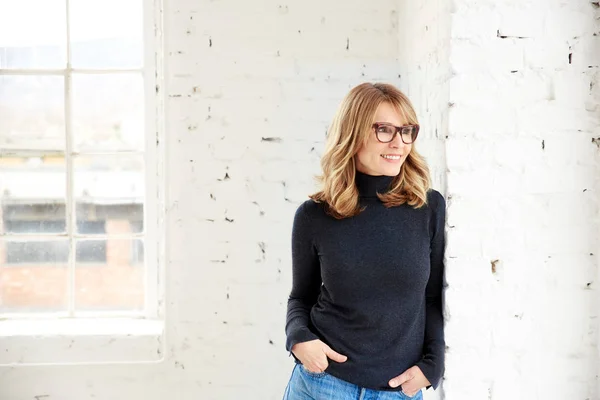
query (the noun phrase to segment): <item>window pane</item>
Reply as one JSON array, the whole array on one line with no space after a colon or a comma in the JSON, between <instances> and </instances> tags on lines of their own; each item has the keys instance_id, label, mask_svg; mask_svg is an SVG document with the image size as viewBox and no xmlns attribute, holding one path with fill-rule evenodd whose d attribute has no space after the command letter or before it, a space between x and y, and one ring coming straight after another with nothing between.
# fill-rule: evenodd
<instances>
[{"instance_id":1,"label":"window pane","mask_svg":"<svg viewBox=\"0 0 600 400\"><path fill-rule=\"evenodd\" d=\"M102 1L92 0L70 0L71 44L72 64L74 68L91 68L95 69L116 68L131 68L142 67L143 53L143 7L142 0L106 0Z\"/></svg>"},{"instance_id":2,"label":"window pane","mask_svg":"<svg viewBox=\"0 0 600 400\"><path fill-rule=\"evenodd\" d=\"M132 266L143 266L144 260L145 259L144 252L144 241L140 239L135 239L131 241L131 245L130 262Z\"/></svg>"},{"instance_id":3,"label":"window pane","mask_svg":"<svg viewBox=\"0 0 600 400\"><path fill-rule=\"evenodd\" d=\"M64 100L64 81L63 77L47 76L16 76L0 75L0 149L5 150L9 149L45 150L59 152L64 151L65 143Z\"/></svg>"},{"instance_id":4,"label":"window pane","mask_svg":"<svg viewBox=\"0 0 600 400\"><path fill-rule=\"evenodd\" d=\"M76 258L77 262L82 263L98 264L105 263L107 258L106 241L104 240L86 240L84 241L79 241L76 247Z\"/></svg>"},{"instance_id":5,"label":"window pane","mask_svg":"<svg viewBox=\"0 0 600 400\"><path fill-rule=\"evenodd\" d=\"M135 252L139 250L139 239L112 239L107 240L77 241L77 254L84 253L83 248L90 242L94 243L88 248L95 250L94 258L102 249L104 257L104 261L81 261L76 264L76 282L75 295L76 311L117 309L122 310L142 310L144 299L144 272L143 263L138 259L139 255Z\"/></svg>"},{"instance_id":6,"label":"window pane","mask_svg":"<svg viewBox=\"0 0 600 400\"><path fill-rule=\"evenodd\" d=\"M102 219L98 220L91 220L86 219L82 220L77 220L77 232L83 234L106 234L106 221Z\"/></svg>"},{"instance_id":7,"label":"window pane","mask_svg":"<svg viewBox=\"0 0 600 400\"><path fill-rule=\"evenodd\" d=\"M143 156L106 155L102 156L79 156L74 158L74 195L76 203L76 215L78 234L92 235L97 234L105 234L112 235L117 234L140 233L142 228L144 199L145 195L144 161Z\"/></svg>"},{"instance_id":8,"label":"window pane","mask_svg":"<svg viewBox=\"0 0 600 400\"><path fill-rule=\"evenodd\" d=\"M80 75L73 75L73 133L75 148L79 151L104 150L144 150L144 101L143 80L141 74Z\"/></svg>"},{"instance_id":9,"label":"window pane","mask_svg":"<svg viewBox=\"0 0 600 400\"><path fill-rule=\"evenodd\" d=\"M66 196L66 175L65 162L62 157L0 157L0 214L1 218L0 233L23 234L58 234L66 232L65 208Z\"/></svg>"},{"instance_id":10,"label":"window pane","mask_svg":"<svg viewBox=\"0 0 600 400\"><path fill-rule=\"evenodd\" d=\"M131 232L136 233L143 233L144 229L143 218L143 211L141 207L140 206L136 213L136 215L138 219L130 218L130 226Z\"/></svg>"},{"instance_id":11,"label":"window pane","mask_svg":"<svg viewBox=\"0 0 600 400\"><path fill-rule=\"evenodd\" d=\"M66 64L66 0L0 0L0 68L8 69L23 68L64 68Z\"/></svg>"},{"instance_id":12,"label":"window pane","mask_svg":"<svg viewBox=\"0 0 600 400\"><path fill-rule=\"evenodd\" d=\"M6 232L30 234L43 233L58 233L65 232L65 221L45 220L6 220L4 227Z\"/></svg>"},{"instance_id":13,"label":"window pane","mask_svg":"<svg viewBox=\"0 0 600 400\"><path fill-rule=\"evenodd\" d=\"M6 264L29 264L68 263L68 243L52 241L15 241L6 243Z\"/></svg>"},{"instance_id":14,"label":"window pane","mask_svg":"<svg viewBox=\"0 0 600 400\"><path fill-rule=\"evenodd\" d=\"M74 159L74 180L78 233L82 235L92 235L98 233L109 235L109 239L77 241L76 288L76 310L120 309L138 310L143 308L143 255L140 256L139 239L113 239L110 235L125 235L140 230L143 218L144 184L144 161L142 156L108 155L104 156L79 156Z\"/></svg>"},{"instance_id":15,"label":"window pane","mask_svg":"<svg viewBox=\"0 0 600 400\"><path fill-rule=\"evenodd\" d=\"M67 306L67 288L68 276L67 272L68 248L68 243L66 239L34 241L13 241L2 239L0 243L0 312L24 312L65 311Z\"/></svg>"}]
</instances>

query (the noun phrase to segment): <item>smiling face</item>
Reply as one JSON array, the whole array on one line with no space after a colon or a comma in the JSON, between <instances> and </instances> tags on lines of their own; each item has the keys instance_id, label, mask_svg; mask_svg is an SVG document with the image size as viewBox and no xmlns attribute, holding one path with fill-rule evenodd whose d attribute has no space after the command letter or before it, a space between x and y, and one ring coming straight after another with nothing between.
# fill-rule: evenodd
<instances>
[{"instance_id":1,"label":"smiling face","mask_svg":"<svg viewBox=\"0 0 600 400\"><path fill-rule=\"evenodd\" d=\"M394 139L388 143L381 143L377 139L374 129L370 127L370 130L367 141L358 151L355 157L357 170L363 173L374 176L395 176L399 174L402 165L406 159L412 148L412 144L404 144L399 134L395 135ZM390 103L384 102L378 106L373 123L389 123L396 126L402 126L408 124L398 111Z\"/></svg>"}]
</instances>

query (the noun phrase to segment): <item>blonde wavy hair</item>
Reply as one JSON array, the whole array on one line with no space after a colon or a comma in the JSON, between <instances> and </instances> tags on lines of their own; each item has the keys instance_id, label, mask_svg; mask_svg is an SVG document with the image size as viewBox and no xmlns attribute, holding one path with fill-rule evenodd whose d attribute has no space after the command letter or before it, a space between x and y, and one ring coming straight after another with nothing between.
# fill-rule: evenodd
<instances>
[{"instance_id":1,"label":"blonde wavy hair","mask_svg":"<svg viewBox=\"0 0 600 400\"><path fill-rule=\"evenodd\" d=\"M328 130L324 154L321 159L322 175L317 177L322 189L309 197L318 203L325 203L328 213L338 219L355 216L362 211L359 205L359 193L355 183L356 170L355 157L360 148L366 144L372 132L372 126L378 106L385 102L391 104L400 114L408 124L418 124L417 117L411 102L406 95L392 85L381 83L364 83L355 87L345 96L338 109ZM393 178L390 192L378 195L386 207L398 206L406 203L415 208L420 208L427 203L427 193L431 186L429 171L426 161L416 150L413 142L411 151L402 166L398 175Z\"/></svg>"}]
</instances>

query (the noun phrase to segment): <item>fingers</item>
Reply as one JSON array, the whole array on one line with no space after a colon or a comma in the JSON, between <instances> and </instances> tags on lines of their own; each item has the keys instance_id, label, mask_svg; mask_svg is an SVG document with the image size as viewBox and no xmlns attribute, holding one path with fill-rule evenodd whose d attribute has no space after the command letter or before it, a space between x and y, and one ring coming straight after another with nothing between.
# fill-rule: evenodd
<instances>
[{"instance_id":1,"label":"fingers","mask_svg":"<svg viewBox=\"0 0 600 400\"><path fill-rule=\"evenodd\" d=\"M334 361L341 363L347 361L347 356L341 354L333 350L327 345L323 344L323 353L320 353L325 356L321 359L308 361L305 366L310 372L322 372L329 366L328 358Z\"/></svg>"},{"instance_id":2,"label":"fingers","mask_svg":"<svg viewBox=\"0 0 600 400\"><path fill-rule=\"evenodd\" d=\"M325 353L327 357L328 357L334 361L341 363L346 361L347 360L347 356L341 354L331 349L330 347L326 346L324 350Z\"/></svg>"},{"instance_id":3,"label":"fingers","mask_svg":"<svg viewBox=\"0 0 600 400\"><path fill-rule=\"evenodd\" d=\"M400 375L390 380L389 383L390 387L396 388L397 387L401 385L407 381L413 378L413 377L408 369L407 371L406 371Z\"/></svg>"},{"instance_id":4,"label":"fingers","mask_svg":"<svg viewBox=\"0 0 600 400\"><path fill-rule=\"evenodd\" d=\"M316 373L320 373L324 371L328 366L327 358L325 357L318 357L320 358L308 360L304 363L303 364L306 369L310 372Z\"/></svg>"},{"instance_id":5,"label":"fingers","mask_svg":"<svg viewBox=\"0 0 600 400\"><path fill-rule=\"evenodd\" d=\"M399 386L403 383L404 383L404 380L400 380L402 375L399 376L390 380L389 382L389 386L393 388L395 388Z\"/></svg>"},{"instance_id":6,"label":"fingers","mask_svg":"<svg viewBox=\"0 0 600 400\"><path fill-rule=\"evenodd\" d=\"M331 349L328 345L317 339L312 341L297 343L292 347L292 351L309 372L318 373L322 372L329 366L328 358L337 362L345 362L347 357Z\"/></svg>"}]
</instances>

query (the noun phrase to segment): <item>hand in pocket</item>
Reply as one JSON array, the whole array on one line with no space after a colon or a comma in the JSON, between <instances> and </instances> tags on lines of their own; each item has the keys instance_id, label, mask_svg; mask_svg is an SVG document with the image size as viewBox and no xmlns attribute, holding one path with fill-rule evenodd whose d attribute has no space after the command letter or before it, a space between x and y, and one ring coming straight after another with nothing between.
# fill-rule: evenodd
<instances>
[{"instance_id":1,"label":"hand in pocket","mask_svg":"<svg viewBox=\"0 0 600 400\"><path fill-rule=\"evenodd\" d=\"M347 360L347 356L340 354L333 350L327 345L319 339L305 342L297 343L292 347L292 351L295 355L309 372L317 373L321 373L328 367L329 363L328 358L334 361L342 363Z\"/></svg>"}]
</instances>

